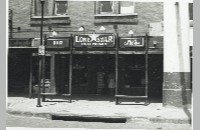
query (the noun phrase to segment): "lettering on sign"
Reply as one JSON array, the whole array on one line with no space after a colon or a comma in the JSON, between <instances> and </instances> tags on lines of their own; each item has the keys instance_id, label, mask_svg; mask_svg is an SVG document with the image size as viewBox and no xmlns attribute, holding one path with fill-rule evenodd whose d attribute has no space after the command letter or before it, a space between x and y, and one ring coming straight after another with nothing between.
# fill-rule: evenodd
<instances>
[{"instance_id":1,"label":"lettering on sign","mask_svg":"<svg viewBox=\"0 0 200 130\"><path fill-rule=\"evenodd\" d=\"M75 35L74 40L74 47L114 47L115 43L114 40L114 36L111 34L84 34L82 35Z\"/></svg>"},{"instance_id":2,"label":"lettering on sign","mask_svg":"<svg viewBox=\"0 0 200 130\"><path fill-rule=\"evenodd\" d=\"M121 48L132 47L144 47L144 38L120 38L120 46Z\"/></svg>"},{"instance_id":3,"label":"lettering on sign","mask_svg":"<svg viewBox=\"0 0 200 130\"><path fill-rule=\"evenodd\" d=\"M48 40L47 38L47 43L46 47L49 48L68 48L69 46L69 39L65 38L67 39L62 38L64 39L58 38L52 38L54 39L50 38Z\"/></svg>"},{"instance_id":4,"label":"lettering on sign","mask_svg":"<svg viewBox=\"0 0 200 130\"><path fill-rule=\"evenodd\" d=\"M53 45L62 45L63 43L63 41L53 41Z\"/></svg>"}]
</instances>

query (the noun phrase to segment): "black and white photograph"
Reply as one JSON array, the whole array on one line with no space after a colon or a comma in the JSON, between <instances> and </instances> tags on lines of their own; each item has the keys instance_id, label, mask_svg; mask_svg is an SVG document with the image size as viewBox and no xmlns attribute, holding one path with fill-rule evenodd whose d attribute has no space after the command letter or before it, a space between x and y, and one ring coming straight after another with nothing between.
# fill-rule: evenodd
<instances>
[{"instance_id":1,"label":"black and white photograph","mask_svg":"<svg viewBox=\"0 0 200 130\"><path fill-rule=\"evenodd\" d=\"M192 93L193 85L193 0L174 1L148 0L104 1L46 0L7 0L7 45L6 50L7 65L6 72L7 70L6 130L24 130L33 128L37 129L46 128L45 130L50 128L58 130L71 129L118 129L153 130L192 130L193 120L193 95Z\"/></svg>"}]
</instances>

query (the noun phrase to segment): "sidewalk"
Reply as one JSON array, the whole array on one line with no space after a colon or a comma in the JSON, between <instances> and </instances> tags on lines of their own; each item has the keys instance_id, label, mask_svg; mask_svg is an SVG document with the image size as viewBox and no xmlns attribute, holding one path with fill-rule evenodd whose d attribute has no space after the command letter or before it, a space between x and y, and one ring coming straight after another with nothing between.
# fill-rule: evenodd
<instances>
[{"instance_id":1,"label":"sidewalk","mask_svg":"<svg viewBox=\"0 0 200 130\"><path fill-rule=\"evenodd\" d=\"M55 99L50 99L50 97L46 98L50 102L41 102L42 107L36 107L37 103L37 98L33 98L31 99L27 97L20 97L15 96L11 97L8 97L7 100L7 113L11 114L15 114L27 116L37 116L41 117L48 118L50 119L52 114L59 115L73 116L94 117L121 117L126 118L129 120L149 120L154 122L167 123L190 123L191 121L191 110L178 108L166 108L162 106L162 103L150 103L150 104L146 106L137 104L139 105L128 104L123 103L120 105L115 105L115 103L113 99L100 98L96 99L93 97L88 98L80 97L72 98L72 103L68 103L68 100L60 99L59 98Z\"/></svg>"}]
</instances>

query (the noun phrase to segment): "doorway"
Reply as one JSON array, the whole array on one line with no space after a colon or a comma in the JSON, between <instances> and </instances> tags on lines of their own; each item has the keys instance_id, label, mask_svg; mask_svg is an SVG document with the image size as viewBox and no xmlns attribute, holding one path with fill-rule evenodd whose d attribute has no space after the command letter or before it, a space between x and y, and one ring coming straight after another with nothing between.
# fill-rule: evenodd
<instances>
[{"instance_id":1,"label":"doorway","mask_svg":"<svg viewBox=\"0 0 200 130\"><path fill-rule=\"evenodd\" d=\"M88 94L107 95L114 95L114 90L115 84L114 86L115 64L115 55L107 54L86 54L82 55L78 54L74 54L76 55L73 55L73 75L72 80L73 78L72 85L72 93L75 94Z\"/></svg>"}]
</instances>

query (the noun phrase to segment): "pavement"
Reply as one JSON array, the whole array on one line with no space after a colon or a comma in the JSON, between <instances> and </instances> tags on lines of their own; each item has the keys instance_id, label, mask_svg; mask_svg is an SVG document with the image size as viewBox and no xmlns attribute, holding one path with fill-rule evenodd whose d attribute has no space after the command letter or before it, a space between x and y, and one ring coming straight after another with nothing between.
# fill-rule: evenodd
<instances>
[{"instance_id":1,"label":"pavement","mask_svg":"<svg viewBox=\"0 0 200 130\"><path fill-rule=\"evenodd\" d=\"M191 124L191 108L187 108L163 107L162 103L155 100L150 100L147 106L144 105L144 102L135 102L128 100L119 100L122 101L119 105L115 105L114 98L110 97L102 96L90 96L86 95L82 96L72 96L72 103L69 103L67 97L63 98L64 97L52 96L47 96L46 101L41 103L42 107L36 107L37 103L37 98L36 96L32 98L28 98L28 96L14 95L16 96L9 95L7 98L7 113L10 114L28 116L42 117L51 119L53 114L54 115L70 116L89 117L115 118L125 118L129 120L147 120L158 123L158 122L163 123L172 123L187 124Z\"/></svg>"}]
</instances>

